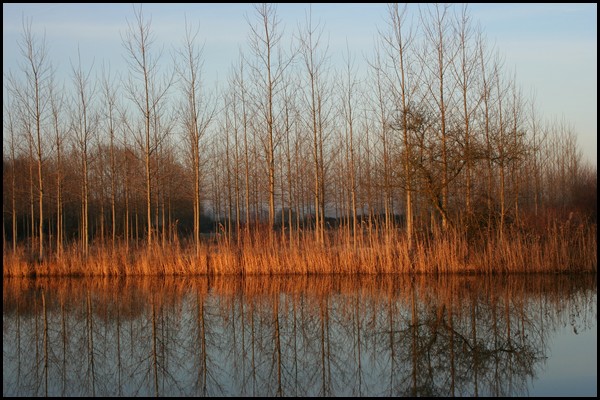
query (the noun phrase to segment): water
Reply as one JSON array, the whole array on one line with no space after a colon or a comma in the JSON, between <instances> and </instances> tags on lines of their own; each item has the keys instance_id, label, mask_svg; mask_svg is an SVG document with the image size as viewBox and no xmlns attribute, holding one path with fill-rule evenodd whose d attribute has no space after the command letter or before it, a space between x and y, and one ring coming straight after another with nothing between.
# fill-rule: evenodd
<instances>
[{"instance_id":1,"label":"water","mask_svg":"<svg viewBox=\"0 0 600 400\"><path fill-rule=\"evenodd\" d=\"M182 278L70 279L3 279L3 396L13 396L481 396L597 396L597 276L518 276L504 277L414 277L402 276L322 277Z\"/></svg>"}]
</instances>

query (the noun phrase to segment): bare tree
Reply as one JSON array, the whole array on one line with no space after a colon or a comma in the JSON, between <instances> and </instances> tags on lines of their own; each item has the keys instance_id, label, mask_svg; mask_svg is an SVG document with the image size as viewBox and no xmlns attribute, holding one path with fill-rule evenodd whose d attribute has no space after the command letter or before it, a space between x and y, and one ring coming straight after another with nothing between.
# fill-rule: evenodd
<instances>
[{"instance_id":1,"label":"bare tree","mask_svg":"<svg viewBox=\"0 0 600 400\"><path fill-rule=\"evenodd\" d=\"M283 226L287 226L289 230L289 234L290 244L294 245L294 236L293 209L297 207L299 200L297 196L294 196L295 192L294 178L295 174L292 166L294 159L301 157L298 153L292 151L293 136L295 129L299 122L298 110L296 106L296 97L299 91L298 81L291 81L284 89L283 109L285 146L285 165L287 181L287 225L285 224L286 217L284 214L284 188L282 183L282 200L281 221ZM282 173L282 179L284 174Z\"/></svg>"},{"instance_id":2,"label":"bare tree","mask_svg":"<svg viewBox=\"0 0 600 400\"><path fill-rule=\"evenodd\" d=\"M201 200L201 158L202 146L201 141L216 112L216 105L209 103L209 98L202 88L201 76L202 58L202 49L198 49L196 42L199 26L194 33L185 21L185 36L183 48L179 53L182 60L181 66L176 68L181 79L182 89L185 97L184 102L185 106L184 110L183 123L186 134L186 141L190 154L194 183L193 205L194 211L194 238L197 254L200 250L200 230Z\"/></svg>"},{"instance_id":3,"label":"bare tree","mask_svg":"<svg viewBox=\"0 0 600 400\"><path fill-rule=\"evenodd\" d=\"M92 138L97 133L96 128L99 119L98 114L94 112L92 107L96 92L95 85L90 86L90 77L92 65L86 73L82 69L80 52L78 48L78 67L72 65L73 81L75 88L75 98L73 103L74 107L72 126L75 133L74 138L78 149L80 153L81 161L82 184L81 189L81 223L80 236L82 243L82 251L84 255L88 255L89 243L89 194L90 190L89 185L90 146L92 142Z\"/></svg>"},{"instance_id":4,"label":"bare tree","mask_svg":"<svg viewBox=\"0 0 600 400\"><path fill-rule=\"evenodd\" d=\"M512 122L511 131L511 140L509 144L511 156L510 157L514 212L514 219L515 223L519 224L519 207L520 183L522 172L521 168L527 152L523 116L526 107L524 101L521 91L517 87L516 72L511 85L511 100L510 110Z\"/></svg>"},{"instance_id":5,"label":"bare tree","mask_svg":"<svg viewBox=\"0 0 600 400\"><path fill-rule=\"evenodd\" d=\"M238 95L235 89L235 85L231 84L232 91L231 92L231 102L229 103L231 108L231 121L232 127L231 132L233 136L234 144L234 163L233 174L235 198L235 225L236 241L239 246L240 241L241 221L241 202L240 195L241 197L240 178L240 154L239 133L240 127L239 114L237 109L238 105Z\"/></svg>"},{"instance_id":6,"label":"bare tree","mask_svg":"<svg viewBox=\"0 0 600 400\"><path fill-rule=\"evenodd\" d=\"M127 113L125 109L119 109L119 120L121 123L123 150L122 170L123 178L123 197L124 207L123 214L125 247L128 252L129 248L130 242L133 236L133 229L131 225L131 214L130 216L132 194L131 183L131 178L133 171L131 171L131 166L132 152L129 146L128 136L131 131L131 127L129 127L129 122Z\"/></svg>"},{"instance_id":7,"label":"bare tree","mask_svg":"<svg viewBox=\"0 0 600 400\"><path fill-rule=\"evenodd\" d=\"M249 237L250 229L250 171L249 144L248 137L250 129L249 130L247 95L246 96L247 88L244 79L244 65L245 63L242 55L240 55L239 66L235 68L232 78L233 91L240 94L238 98L236 95L236 101L239 97L240 106L241 106L240 115L234 110L236 120L240 120L241 128L243 136L243 148L244 170L244 192L245 234L247 239Z\"/></svg>"},{"instance_id":8,"label":"bare tree","mask_svg":"<svg viewBox=\"0 0 600 400\"><path fill-rule=\"evenodd\" d=\"M66 127L63 126L63 122L61 116L61 111L66 104L64 87L59 89L57 94L57 88L54 82L50 86L50 98L52 121L56 151L56 241L56 245L57 257L60 259L64 241L63 210L63 150Z\"/></svg>"},{"instance_id":9,"label":"bare tree","mask_svg":"<svg viewBox=\"0 0 600 400\"><path fill-rule=\"evenodd\" d=\"M323 107L325 78L328 56L328 45L322 50L321 41L323 30L319 23L313 27L311 9L306 16L305 26L299 34L300 50L306 69L309 89L307 102L310 121L309 125L312 132L313 140L314 184L315 239L322 243L324 239L324 188L325 184L323 151L324 143L324 134L323 130L325 114Z\"/></svg>"},{"instance_id":10,"label":"bare tree","mask_svg":"<svg viewBox=\"0 0 600 400\"><path fill-rule=\"evenodd\" d=\"M347 150L347 167L348 169L347 186L350 192L350 210L352 217L352 241L354 248L356 248L358 236L357 203L357 195L356 162L357 156L355 153L355 134L354 130L356 117L355 112L355 99L358 83L355 78L356 74L348 45L347 43L346 65L344 77L340 79L341 91L341 115L343 115L345 132L344 139Z\"/></svg>"},{"instance_id":11,"label":"bare tree","mask_svg":"<svg viewBox=\"0 0 600 400\"><path fill-rule=\"evenodd\" d=\"M376 182L380 182L376 185L383 193L383 206L385 229L388 233L392 230L394 225L392 220L393 206L392 169L390 151L391 153L391 126L390 105L389 107L390 97L386 86L384 65L380 48L376 46L375 55L375 59L371 65L374 75L373 89L375 98L373 100L375 117L377 121L378 130L379 152L380 165L378 165L378 172Z\"/></svg>"},{"instance_id":12,"label":"bare tree","mask_svg":"<svg viewBox=\"0 0 600 400\"><path fill-rule=\"evenodd\" d=\"M42 139L42 132L49 100L48 89L53 73L51 64L48 58L48 49L44 36L39 43L32 31L32 24L23 20L23 33L18 45L25 62L20 68L24 75L24 85L18 85L17 80L12 81L11 89L18 99L24 113L24 121L30 133L32 150L35 149L37 168L37 188L39 215L38 228L38 258L42 260L44 253L44 215L43 211L44 199L44 185L42 173L45 154ZM33 205L32 207L32 225L33 223Z\"/></svg>"},{"instance_id":13,"label":"bare tree","mask_svg":"<svg viewBox=\"0 0 600 400\"><path fill-rule=\"evenodd\" d=\"M3 122L4 127L8 132L8 146L10 150L11 180L10 184L11 202L11 225L12 247L13 254L16 254L17 246L17 219L16 196L16 158L15 154L16 146L16 128L13 113L16 113L15 106L10 97L4 104L3 111L6 118L3 118L4 124ZM4 173L2 179L6 179Z\"/></svg>"},{"instance_id":14,"label":"bare tree","mask_svg":"<svg viewBox=\"0 0 600 400\"><path fill-rule=\"evenodd\" d=\"M474 161L477 158L473 141L472 123L475 113L479 108L482 96L476 90L477 68L480 61L478 57L475 39L476 31L474 31L470 18L467 11L467 6L463 5L457 17L457 21L455 26L458 43L458 50L457 57L453 59L453 67L452 71L460 93L462 125L460 129L463 148L463 155L465 167L465 211L468 217L472 214L472 180L471 176Z\"/></svg>"},{"instance_id":15,"label":"bare tree","mask_svg":"<svg viewBox=\"0 0 600 400\"><path fill-rule=\"evenodd\" d=\"M542 129L539 116L535 104L535 94L530 103L529 117L531 136L531 154L529 158L532 164L533 174L533 189L534 215L538 216L541 197L542 188L541 183L541 169L543 165L543 155L542 150L547 137L547 130Z\"/></svg>"},{"instance_id":16,"label":"bare tree","mask_svg":"<svg viewBox=\"0 0 600 400\"><path fill-rule=\"evenodd\" d=\"M409 69L410 54L413 44L413 34L412 27L406 28L407 16L407 4L401 8L395 3L388 6L388 21L390 33L381 35L386 47L390 71L386 74L393 97L393 103L400 120L395 122L402 132L402 138L403 154L401 163L404 180L402 186L405 192L406 222L406 231L409 248L412 248L413 226L413 168L412 155L413 151L410 138L411 125L409 123L411 110L410 108L411 98L414 97L415 73Z\"/></svg>"},{"instance_id":17,"label":"bare tree","mask_svg":"<svg viewBox=\"0 0 600 400\"><path fill-rule=\"evenodd\" d=\"M226 175L225 179L226 191L226 222L227 244L231 243L233 208L232 175L234 174L235 165L231 165L235 163L235 159L232 160L231 139L232 133L236 136L236 132L232 129L231 107L231 99L226 95L224 109L224 120L221 127L221 132L225 139L225 169Z\"/></svg>"},{"instance_id":18,"label":"bare tree","mask_svg":"<svg viewBox=\"0 0 600 400\"><path fill-rule=\"evenodd\" d=\"M448 15L449 5L437 5L420 10L420 20L422 24L424 37L424 52L421 56L421 65L425 67L426 72L424 77L428 81L422 81L429 96L430 108L435 112L438 122L435 128L440 141L440 172L441 178L440 189L441 200L435 202L436 207L440 213L442 220L442 228L447 229L449 224L448 205L451 162L451 154L449 154L451 143L450 116L448 112L451 108L452 88L448 69L457 53L454 44L449 36L451 27Z\"/></svg>"},{"instance_id":19,"label":"bare tree","mask_svg":"<svg viewBox=\"0 0 600 400\"><path fill-rule=\"evenodd\" d=\"M495 86L497 93L496 101L497 99L498 124L493 137L493 143L492 158L498 166L499 170L500 187L499 188L500 216L500 223L499 227L500 241L504 239L504 232L506 212L506 166L508 162L508 158L509 154L507 150L507 121L506 114L503 114L503 110L506 111L505 103L507 102L507 95L508 87L501 79L501 75L498 69L498 64L495 64L495 72L494 76L496 80Z\"/></svg>"},{"instance_id":20,"label":"bare tree","mask_svg":"<svg viewBox=\"0 0 600 400\"><path fill-rule=\"evenodd\" d=\"M151 133L156 133L156 112L158 105L166 94L173 81L172 77L159 85L157 77L160 54L154 58L153 52L154 38L150 31L151 21L145 20L141 6L137 11L134 6L135 23L128 23L128 29L121 41L127 53L130 75L126 83L126 91L130 100L143 116L144 129L143 134L143 146L145 169L146 201L147 233L147 240L149 247L152 243L152 206L151 157L156 151L158 144L153 141ZM136 78L142 83L139 87L135 82Z\"/></svg>"},{"instance_id":21,"label":"bare tree","mask_svg":"<svg viewBox=\"0 0 600 400\"><path fill-rule=\"evenodd\" d=\"M367 212L363 208L363 216L368 215L368 226L367 228L370 241L372 238L373 229L374 207L373 209L374 201L374 185L372 179L372 158L371 160L372 146L370 136L370 123L367 116L368 114L367 106L363 110L364 117L363 118L363 129L365 133L364 140L364 152L365 156L363 160L364 164L363 178L361 180L361 185L366 192L365 204L367 208Z\"/></svg>"},{"instance_id":22,"label":"bare tree","mask_svg":"<svg viewBox=\"0 0 600 400\"><path fill-rule=\"evenodd\" d=\"M166 212L166 193L169 185L166 180L167 176L168 165L164 165L168 162L169 147L173 144L168 140L171 138L176 122L176 115L166 97L167 92L174 81L175 75L166 76L166 79L160 83L154 80L151 86L152 110L152 140L153 146L151 150L154 156L151 160L151 167L153 174L156 199L154 212L156 231L156 239L160 238L163 248L166 244L167 229Z\"/></svg>"},{"instance_id":23,"label":"bare tree","mask_svg":"<svg viewBox=\"0 0 600 400\"><path fill-rule=\"evenodd\" d=\"M487 190L486 197L488 220L488 227L491 227L491 220L493 213L493 200L495 197L494 176L492 140L492 134L493 106L494 102L493 91L494 85L496 81L494 75L498 70L492 62L490 58L490 53L485 47L484 42L480 36L478 43L478 47L480 67L480 84L481 106L480 114L484 143L484 149L486 168L486 186ZM495 59L494 63L497 64L501 60Z\"/></svg>"},{"instance_id":24,"label":"bare tree","mask_svg":"<svg viewBox=\"0 0 600 400\"><path fill-rule=\"evenodd\" d=\"M257 64L249 64L258 90L255 94L254 100L263 115L266 126L266 137L263 141L268 177L269 213L268 221L271 229L274 225L275 211L275 155L276 148L280 142L280 137L276 136L275 123L275 99L282 86L284 70L290 65L292 58L283 55L280 46L282 34L278 29L279 22L275 5L264 3L254 6L259 22L256 26L248 22L251 29L250 46L257 60Z\"/></svg>"},{"instance_id":25,"label":"bare tree","mask_svg":"<svg viewBox=\"0 0 600 400\"><path fill-rule=\"evenodd\" d=\"M117 89L112 86L110 71L103 69L102 78L102 93L104 97L104 110L109 138L110 176L110 195L112 242L112 246L115 247L117 222L116 215L116 189L117 169L115 151L115 143L116 133L119 127L119 122L117 104Z\"/></svg>"}]
</instances>

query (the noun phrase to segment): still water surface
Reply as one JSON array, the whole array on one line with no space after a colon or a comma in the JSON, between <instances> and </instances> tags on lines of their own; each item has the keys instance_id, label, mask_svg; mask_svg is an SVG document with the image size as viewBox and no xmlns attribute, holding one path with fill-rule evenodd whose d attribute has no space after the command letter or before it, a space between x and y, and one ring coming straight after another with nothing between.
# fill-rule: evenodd
<instances>
[{"instance_id":1,"label":"still water surface","mask_svg":"<svg viewBox=\"0 0 600 400\"><path fill-rule=\"evenodd\" d=\"M372 276L354 277L150 278L104 279L3 279L3 396L434 396L597 396L597 276L545 276L476 277Z\"/></svg>"}]
</instances>

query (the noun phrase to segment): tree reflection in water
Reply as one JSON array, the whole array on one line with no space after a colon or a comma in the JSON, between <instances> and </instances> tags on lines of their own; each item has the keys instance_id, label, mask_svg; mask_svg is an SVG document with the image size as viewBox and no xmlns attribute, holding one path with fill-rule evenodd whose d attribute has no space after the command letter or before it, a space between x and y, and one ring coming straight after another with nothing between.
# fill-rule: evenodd
<instances>
[{"instance_id":1,"label":"tree reflection in water","mask_svg":"<svg viewBox=\"0 0 600 400\"><path fill-rule=\"evenodd\" d=\"M5 279L3 294L3 395L8 396L234 396L512 396L528 394L528 385L545 366L548 340L559 327L570 323L575 334L596 326L596 276L473 277L380 276L376 277L287 277L124 279Z\"/></svg>"}]
</instances>

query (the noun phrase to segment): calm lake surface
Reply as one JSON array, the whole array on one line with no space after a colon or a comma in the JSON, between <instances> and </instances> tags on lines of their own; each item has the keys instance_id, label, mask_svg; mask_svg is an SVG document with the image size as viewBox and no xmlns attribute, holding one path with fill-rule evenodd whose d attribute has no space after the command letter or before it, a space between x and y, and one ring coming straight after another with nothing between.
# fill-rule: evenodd
<instances>
[{"instance_id":1,"label":"calm lake surface","mask_svg":"<svg viewBox=\"0 0 600 400\"><path fill-rule=\"evenodd\" d=\"M3 279L3 396L473 396L597 396L597 275L520 275L507 277L456 276L452 277L401 276L208 278L204 277L102 279Z\"/></svg>"}]
</instances>

